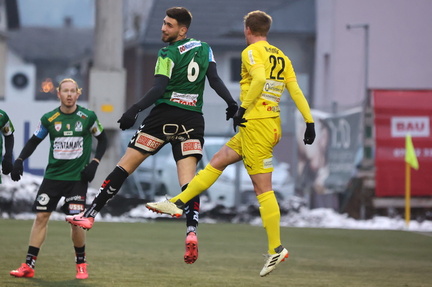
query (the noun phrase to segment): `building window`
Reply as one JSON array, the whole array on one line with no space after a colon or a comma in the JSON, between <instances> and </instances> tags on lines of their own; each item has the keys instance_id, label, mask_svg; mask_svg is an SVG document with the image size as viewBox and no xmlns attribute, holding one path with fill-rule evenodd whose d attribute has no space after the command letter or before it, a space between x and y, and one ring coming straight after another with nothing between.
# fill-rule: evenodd
<instances>
[{"instance_id":1,"label":"building window","mask_svg":"<svg viewBox=\"0 0 432 287\"><path fill-rule=\"evenodd\" d=\"M239 58L231 58L230 61L230 81L233 82L239 82L241 79L241 74L240 76L241 68L241 59Z\"/></svg>"}]
</instances>

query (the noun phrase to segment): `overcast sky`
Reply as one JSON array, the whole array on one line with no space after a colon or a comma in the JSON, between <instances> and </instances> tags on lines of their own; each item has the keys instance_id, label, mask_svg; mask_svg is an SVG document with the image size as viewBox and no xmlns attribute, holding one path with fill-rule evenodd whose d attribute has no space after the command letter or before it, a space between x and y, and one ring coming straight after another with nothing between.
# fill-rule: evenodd
<instances>
[{"instance_id":1,"label":"overcast sky","mask_svg":"<svg viewBox=\"0 0 432 287\"><path fill-rule=\"evenodd\" d=\"M65 17L71 17L73 21L73 25L77 27L84 27L88 28L94 26L94 10L95 0L18 0L18 7L20 15L21 26L38 26L59 27L63 25Z\"/></svg>"}]
</instances>

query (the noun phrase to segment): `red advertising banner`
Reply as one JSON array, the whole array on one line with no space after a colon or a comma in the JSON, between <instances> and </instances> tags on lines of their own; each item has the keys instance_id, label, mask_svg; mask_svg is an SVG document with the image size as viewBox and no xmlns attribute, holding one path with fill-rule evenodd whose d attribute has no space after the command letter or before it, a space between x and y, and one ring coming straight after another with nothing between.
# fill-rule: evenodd
<instances>
[{"instance_id":1,"label":"red advertising banner","mask_svg":"<svg viewBox=\"0 0 432 287\"><path fill-rule=\"evenodd\" d=\"M405 137L408 133L411 135L416 154L419 164L419 170L411 169L411 196L432 196L432 136L431 132L432 110L432 90L374 90L372 94L374 111L375 141L376 145L375 154L376 178L376 188L375 195L379 197L404 196L405 190Z\"/></svg>"}]
</instances>

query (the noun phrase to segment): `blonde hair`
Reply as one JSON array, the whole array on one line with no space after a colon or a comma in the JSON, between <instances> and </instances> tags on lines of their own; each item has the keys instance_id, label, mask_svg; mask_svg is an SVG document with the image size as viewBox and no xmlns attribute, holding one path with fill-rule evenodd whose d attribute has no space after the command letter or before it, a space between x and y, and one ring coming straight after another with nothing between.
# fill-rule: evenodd
<instances>
[{"instance_id":1,"label":"blonde hair","mask_svg":"<svg viewBox=\"0 0 432 287\"><path fill-rule=\"evenodd\" d=\"M77 82L71 78L66 78L61 81L60 82L58 87L56 88L57 92L59 92L61 88L61 85L66 82L71 82L75 84L77 89L77 93L80 94L81 94L82 90L82 88L79 88L79 86Z\"/></svg>"}]
</instances>

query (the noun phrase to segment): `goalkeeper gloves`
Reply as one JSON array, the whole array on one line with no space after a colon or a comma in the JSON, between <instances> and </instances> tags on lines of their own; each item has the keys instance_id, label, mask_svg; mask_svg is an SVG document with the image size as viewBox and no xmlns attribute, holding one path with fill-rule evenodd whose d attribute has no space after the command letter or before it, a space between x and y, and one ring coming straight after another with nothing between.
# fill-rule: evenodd
<instances>
[{"instance_id":1,"label":"goalkeeper gloves","mask_svg":"<svg viewBox=\"0 0 432 287\"><path fill-rule=\"evenodd\" d=\"M233 124L234 132L236 132L236 128L237 126L242 127L247 127L243 124L247 122L248 121L244 118L243 117L246 110L245 108L241 107L240 107L235 115L234 114L233 120Z\"/></svg>"},{"instance_id":2,"label":"goalkeeper gloves","mask_svg":"<svg viewBox=\"0 0 432 287\"><path fill-rule=\"evenodd\" d=\"M127 110L117 122L118 123L120 123L120 128L121 130L125 130L131 128L135 123L137 116L140 111L138 107L135 106L137 105L133 105L132 107Z\"/></svg>"},{"instance_id":3,"label":"goalkeeper gloves","mask_svg":"<svg viewBox=\"0 0 432 287\"><path fill-rule=\"evenodd\" d=\"M7 157L4 157L2 163L2 173L6 175L10 173L12 173L11 172L13 168L12 159Z\"/></svg>"},{"instance_id":4,"label":"goalkeeper gloves","mask_svg":"<svg viewBox=\"0 0 432 287\"><path fill-rule=\"evenodd\" d=\"M92 160L81 172L81 179L84 181L90 182L94 179L97 168L99 164L96 160Z\"/></svg>"},{"instance_id":5,"label":"goalkeeper gloves","mask_svg":"<svg viewBox=\"0 0 432 287\"><path fill-rule=\"evenodd\" d=\"M20 180L23 173L23 160L20 158L19 158L15 160L12 171L11 172L11 179L14 181L18 181Z\"/></svg>"},{"instance_id":6,"label":"goalkeeper gloves","mask_svg":"<svg viewBox=\"0 0 432 287\"><path fill-rule=\"evenodd\" d=\"M306 129L304 134L304 138L303 140L305 145L310 145L313 143L316 136L315 132L314 123L306 123Z\"/></svg>"},{"instance_id":7,"label":"goalkeeper gloves","mask_svg":"<svg viewBox=\"0 0 432 287\"><path fill-rule=\"evenodd\" d=\"M233 103L230 103L226 109L226 120L230 120L229 119L234 117L234 116L238 110L238 104L235 102L231 102Z\"/></svg>"}]
</instances>

